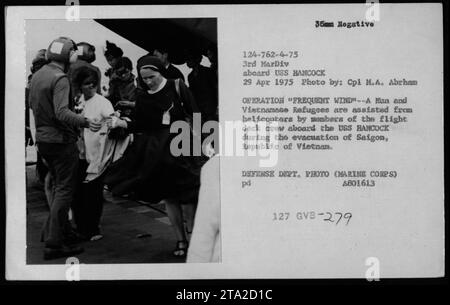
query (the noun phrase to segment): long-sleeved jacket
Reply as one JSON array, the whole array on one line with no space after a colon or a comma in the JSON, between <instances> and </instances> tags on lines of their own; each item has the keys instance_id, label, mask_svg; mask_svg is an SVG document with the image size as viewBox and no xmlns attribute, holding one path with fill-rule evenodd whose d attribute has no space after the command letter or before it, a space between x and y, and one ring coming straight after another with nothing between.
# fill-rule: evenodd
<instances>
[{"instance_id":1,"label":"long-sleeved jacket","mask_svg":"<svg viewBox=\"0 0 450 305\"><path fill-rule=\"evenodd\" d=\"M75 143L79 134L77 128L86 126L87 122L84 117L76 114L71 110L73 105L70 99L70 84L67 76L61 67L54 63L49 63L36 72L31 80L29 98L35 120L36 130L36 142L41 143Z\"/></svg>"},{"instance_id":2,"label":"long-sleeved jacket","mask_svg":"<svg viewBox=\"0 0 450 305\"><path fill-rule=\"evenodd\" d=\"M136 89L135 78L133 74L126 80L119 79L114 73L111 80L110 78L109 86L108 99L110 100L114 107L116 107L116 104L120 101L136 101Z\"/></svg>"}]
</instances>

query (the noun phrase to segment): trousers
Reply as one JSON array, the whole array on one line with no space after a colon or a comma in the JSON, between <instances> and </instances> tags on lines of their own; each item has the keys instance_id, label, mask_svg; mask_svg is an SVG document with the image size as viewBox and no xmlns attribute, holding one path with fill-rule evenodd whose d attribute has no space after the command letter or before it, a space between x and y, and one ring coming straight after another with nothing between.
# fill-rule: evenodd
<instances>
[{"instance_id":1,"label":"trousers","mask_svg":"<svg viewBox=\"0 0 450 305\"><path fill-rule=\"evenodd\" d=\"M49 190L52 196L47 196L50 212L46 222L42 231L42 239L45 243L45 247L59 247L63 245L65 236L71 230L71 226L69 222L68 215L69 210L74 199L78 166L78 150L75 143L64 144L56 143L37 143L38 150L45 162L47 163L48 169L52 179L52 183Z\"/></svg>"},{"instance_id":2,"label":"trousers","mask_svg":"<svg viewBox=\"0 0 450 305\"><path fill-rule=\"evenodd\" d=\"M77 189L74 202L72 209L77 230L81 234L87 237L91 237L100 233L100 222L103 210L103 200L104 202L103 191L104 185L101 176L87 183L83 182L86 177L86 170L88 167L86 160L79 160L79 168L77 180Z\"/></svg>"}]
</instances>

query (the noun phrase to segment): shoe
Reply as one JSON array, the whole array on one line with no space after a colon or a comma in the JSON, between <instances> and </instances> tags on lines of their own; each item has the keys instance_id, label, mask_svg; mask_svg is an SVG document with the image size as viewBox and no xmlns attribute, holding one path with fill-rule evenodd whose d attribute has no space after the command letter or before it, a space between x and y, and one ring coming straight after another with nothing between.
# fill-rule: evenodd
<instances>
[{"instance_id":1,"label":"shoe","mask_svg":"<svg viewBox=\"0 0 450 305\"><path fill-rule=\"evenodd\" d=\"M177 241L176 247L173 253L174 256L183 258L187 256L188 245L188 241L187 240L183 240L181 241Z\"/></svg>"},{"instance_id":2,"label":"shoe","mask_svg":"<svg viewBox=\"0 0 450 305\"><path fill-rule=\"evenodd\" d=\"M44 260L49 260L63 257L67 257L79 254L85 251L84 250L84 249L80 247L60 246L62 247L56 248L52 248L46 247L44 250Z\"/></svg>"},{"instance_id":3,"label":"shoe","mask_svg":"<svg viewBox=\"0 0 450 305\"><path fill-rule=\"evenodd\" d=\"M67 245L72 245L84 242L88 240L89 240L89 238L82 234L75 231L72 231L65 237L64 242Z\"/></svg>"}]
</instances>

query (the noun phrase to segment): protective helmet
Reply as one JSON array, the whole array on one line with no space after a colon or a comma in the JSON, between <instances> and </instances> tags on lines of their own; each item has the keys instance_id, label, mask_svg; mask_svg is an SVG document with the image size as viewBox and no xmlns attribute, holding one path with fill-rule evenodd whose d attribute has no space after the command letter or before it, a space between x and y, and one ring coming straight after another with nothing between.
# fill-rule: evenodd
<instances>
[{"instance_id":1,"label":"protective helmet","mask_svg":"<svg viewBox=\"0 0 450 305\"><path fill-rule=\"evenodd\" d=\"M73 50L77 51L77 47L74 41L69 38L65 37L59 37L51 42L47 50L46 54L46 58L50 61L55 61L65 63L70 63L71 51Z\"/></svg>"},{"instance_id":2,"label":"protective helmet","mask_svg":"<svg viewBox=\"0 0 450 305\"><path fill-rule=\"evenodd\" d=\"M95 51L95 47L92 45L86 42L79 42L81 43L77 43L78 53L78 59L84 60L89 63L91 63L95 61L96 57Z\"/></svg>"}]
</instances>

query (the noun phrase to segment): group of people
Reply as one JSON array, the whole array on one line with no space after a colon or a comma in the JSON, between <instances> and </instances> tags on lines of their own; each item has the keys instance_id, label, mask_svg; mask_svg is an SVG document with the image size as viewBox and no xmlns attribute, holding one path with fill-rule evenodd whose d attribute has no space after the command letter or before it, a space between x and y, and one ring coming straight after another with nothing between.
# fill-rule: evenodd
<instances>
[{"instance_id":1,"label":"group of people","mask_svg":"<svg viewBox=\"0 0 450 305\"><path fill-rule=\"evenodd\" d=\"M107 41L104 55L110 67L103 75L109 79L109 87L101 88L102 72L93 63L96 58L94 45L84 42L76 43L68 37L60 37L51 42L47 49L40 50L33 61L26 93L27 104L32 110L36 132L34 139L38 153L37 173L43 181L50 212L42 233L42 240L45 244L44 260L75 255L84 251L78 244L84 241L94 241L103 238L100 226L104 198L103 193L105 186L115 195L132 197L154 203L164 203L177 240L173 256L187 257L189 242L189 236L193 229L200 186L200 171L209 156L174 156L170 150L171 142L178 134L170 132L171 123L178 121L189 121L195 113L200 113L203 121L218 121L217 69L216 55L209 51L210 67L201 66L202 55L198 52L190 52L185 63L192 69L188 77L189 88L185 83L183 74L170 61L170 52L162 46L142 57L136 62L137 78L133 73L133 63L117 45ZM33 141L27 116L26 143ZM69 220L69 209L73 216L73 225Z\"/></svg>"}]
</instances>

